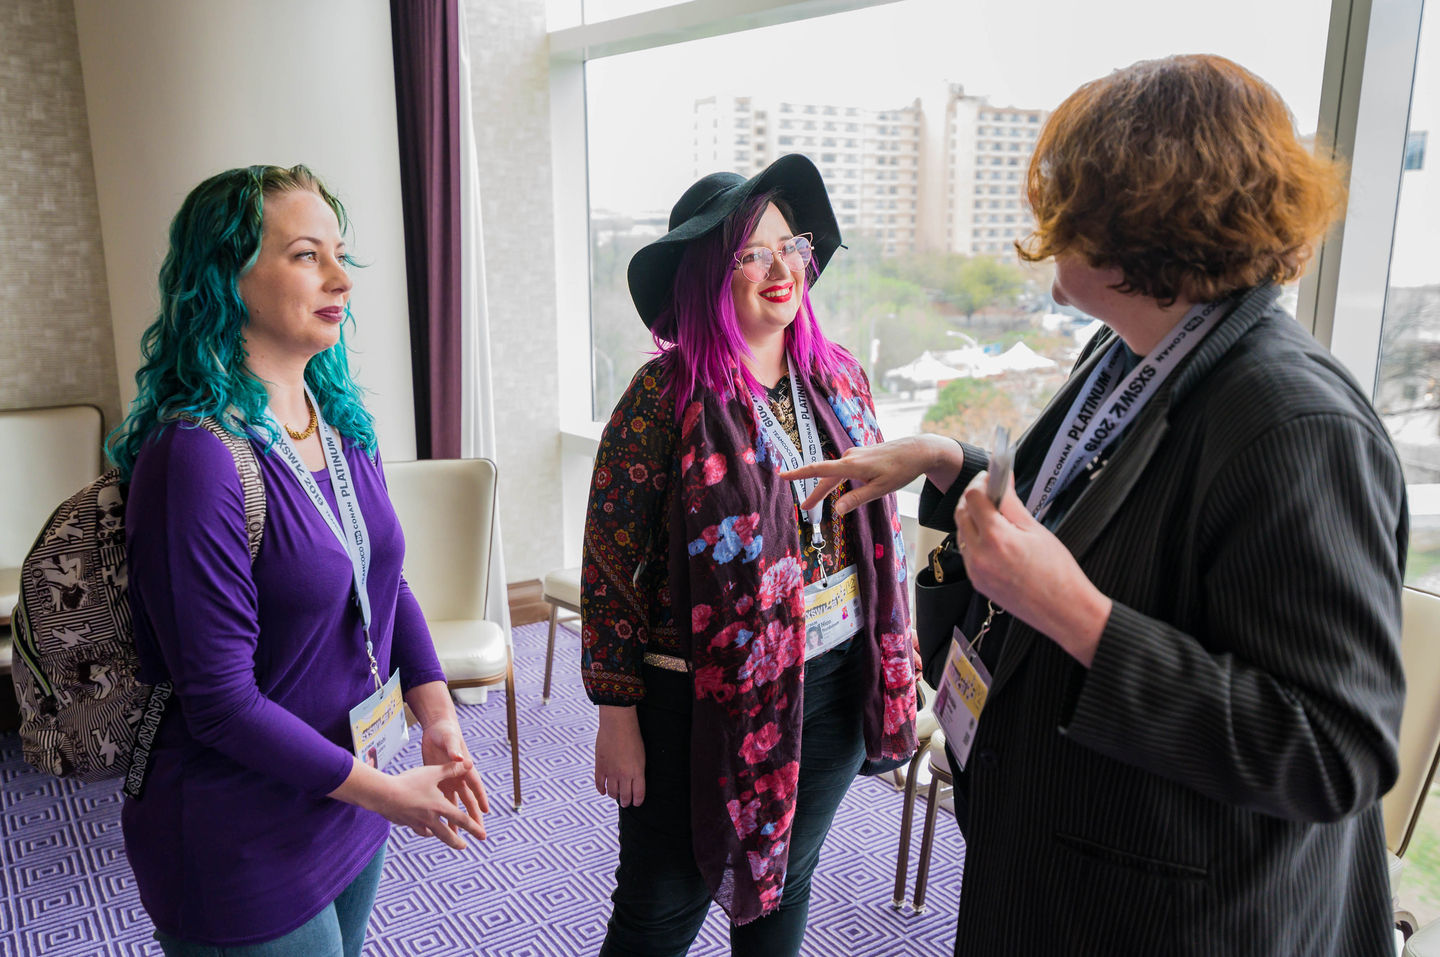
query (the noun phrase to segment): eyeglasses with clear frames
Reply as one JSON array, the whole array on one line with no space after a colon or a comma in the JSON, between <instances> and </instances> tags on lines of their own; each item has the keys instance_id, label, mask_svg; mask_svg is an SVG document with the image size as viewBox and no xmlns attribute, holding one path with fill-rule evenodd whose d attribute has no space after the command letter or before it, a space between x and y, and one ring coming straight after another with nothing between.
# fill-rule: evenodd
<instances>
[{"instance_id":1,"label":"eyeglasses with clear frames","mask_svg":"<svg viewBox=\"0 0 1440 957\"><path fill-rule=\"evenodd\" d=\"M739 268L748 280L755 283L763 282L768 276L778 253L768 247L760 246L735 257L733 268ZM784 242L778 250L779 257L792 273L802 273L811 261L813 254L812 233L803 233Z\"/></svg>"}]
</instances>

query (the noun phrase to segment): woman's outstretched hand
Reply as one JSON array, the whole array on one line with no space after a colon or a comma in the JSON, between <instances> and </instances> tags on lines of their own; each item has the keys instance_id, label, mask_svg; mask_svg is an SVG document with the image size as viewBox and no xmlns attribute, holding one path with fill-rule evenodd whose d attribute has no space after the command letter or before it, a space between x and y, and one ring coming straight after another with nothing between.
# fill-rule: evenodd
<instances>
[{"instance_id":1,"label":"woman's outstretched hand","mask_svg":"<svg viewBox=\"0 0 1440 957\"><path fill-rule=\"evenodd\" d=\"M958 443L938 435L920 435L893 440L870 446L851 447L838 459L806 465L792 471L779 473L783 480L819 478L817 486L801 507L807 509L811 508L847 480L853 487L838 499L837 509L840 514L845 514L864 504L883 497L907 485L920 475L925 473L942 490L949 488L964 465L963 451Z\"/></svg>"},{"instance_id":2,"label":"woman's outstretched hand","mask_svg":"<svg viewBox=\"0 0 1440 957\"><path fill-rule=\"evenodd\" d=\"M594 782L597 791L619 801L622 807L642 804L645 796L645 751L635 707L601 705L595 748L595 769Z\"/></svg>"},{"instance_id":3,"label":"woman's outstretched hand","mask_svg":"<svg viewBox=\"0 0 1440 957\"><path fill-rule=\"evenodd\" d=\"M1052 639L1079 662L1089 668L1112 608L1112 601L1098 590L1063 543L1031 515L1014 491L1013 475L998 510L986 495L987 472L981 472L974 478L962 496L955 513L957 544L969 577L976 590L1009 613Z\"/></svg>"},{"instance_id":4,"label":"woman's outstretched hand","mask_svg":"<svg viewBox=\"0 0 1440 957\"><path fill-rule=\"evenodd\" d=\"M420 836L434 836L453 848L464 849L466 845L459 832L464 831L481 840L486 836L482 823L458 807L444 791L447 786L452 787L471 770L464 761L414 768L399 774L387 774L355 759L350 773L340 787L330 793L330 797L374 811L392 823L409 827Z\"/></svg>"}]
</instances>

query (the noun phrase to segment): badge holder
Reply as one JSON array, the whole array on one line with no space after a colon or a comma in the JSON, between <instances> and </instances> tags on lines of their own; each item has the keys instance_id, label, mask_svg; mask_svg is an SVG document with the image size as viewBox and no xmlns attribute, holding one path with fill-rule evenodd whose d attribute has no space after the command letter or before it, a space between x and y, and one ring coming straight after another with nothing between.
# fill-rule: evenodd
<instances>
[{"instance_id":1,"label":"badge holder","mask_svg":"<svg viewBox=\"0 0 1440 957\"><path fill-rule=\"evenodd\" d=\"M350 711L349 716L356 758L379 770L383 769L394 756L409 740L409 730L404 717L404 703L400 685L400 674L398 668L393 672L389 680L382 685L379 680L378 668L367 630L366 649L377 690Z\"/></svg>"},{"instance_id":2,"label":"badge holder","mask_svg":"<svg viewBox=\"0 0 1440 957\"><path fill-rule=\"evenodd\" d=\"M810 660L850 639L861 630L863 618L857 565L851 565L822 581L809 585L804 590L805 618L805 660Z\"/></svg>"},{"instance_id":3,"label":"badge holder","mask_svg":"<svg viewBox=\"0 0 1440 957\"><path fill-rule=\"evenodd\" d=\"M1004 611L990 601L989 612L972 646L958 626L954 628L951 647L936 694L933 711L942 729L960 770L965 768L972 748L981 713L985 705L992 678L979 656L979 647L988 633L996 616Z\"/></svg>"}]
</instances>

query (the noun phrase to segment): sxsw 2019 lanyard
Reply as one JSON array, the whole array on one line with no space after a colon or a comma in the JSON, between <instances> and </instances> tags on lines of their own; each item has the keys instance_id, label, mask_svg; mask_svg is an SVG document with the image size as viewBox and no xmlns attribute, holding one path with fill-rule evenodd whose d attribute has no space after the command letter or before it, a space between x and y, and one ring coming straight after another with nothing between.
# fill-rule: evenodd
<instances>
[{"instance_id":1,"label":"sxsw 2019 lanyard","mask_svg":"<svg viewBox=\"0 0 1440 957\"><path fill-rule=\"evenodd\" d=\"M818 430L810 408L804 385L795 374L792 361L787 354L787 364L794 401L798 430L803 448L797 449L768 406L752 393L751 398L758 421L787 471L797 469L805 465L823 461L824 457ZM824 549L823 513L824 499L806 512L806 518L811 528L811 546L818 550ZM792 480L798 504L802 503L817 486L819 479Z\"/></svg>"},{"instance_id":2,"label":"sxsw 2019 lanyard","mask_svg":"<svg viewBox=\"0 0 1440 957\"><path fill-rule=\"evenodd\" d=\"M334 493L345 519L345 526L341 525L320 490L315 480L283 426L267 406L266 413L281 437L278 447L282 457L326 523L339 540L351 561L356 598L361 611L368 659L377 690L381 689L382 685L370 635L371 611L367 585L369 557L368 533L348 464L339 441L319 412L319 404L307 386L306 393L316 411L321 440Z\"/></svg>"},{"instance_id":3,"label":"sxsw 2019 lanyard","mask_svg":"<svg viewBox=\"0 0 1440 957\"><path fill-rule=\"evenodd\" d=\"M1123 343L1118 339L1096 365L1078 393L1050 447L1026 505L1033 515L1041 519L1057 496L1086 464L1094 461L1140 411L1187 354L1193 350L1224 314L1222 301L1193 307L1122 383L1119 375L1126 357ZM979 648L1001 610L990 600L986 616L972 644L957 625L953 630L951 646L932 708L959 767L965 769L993 680L979 655Z\"/></svg>"},{"instance_id":4,"label":"sxsw 2019 lanyard","mask_svg":"<svg viewBox=\"0 0 1440 957\"><path fill-rule=\"evenodd\" d=\"M1126 358L1123 344L1118 338L1096 366L1077 394L1050 447L1026 504L1031 513L1040 519L1075 475L1112 443L1127 423L1134 420L1168 377L1224 315L1228 299L1194 306L1148 355L1142 358L1126 380L1120 381L1120 370Z\"/></svg>"}]
</instances>

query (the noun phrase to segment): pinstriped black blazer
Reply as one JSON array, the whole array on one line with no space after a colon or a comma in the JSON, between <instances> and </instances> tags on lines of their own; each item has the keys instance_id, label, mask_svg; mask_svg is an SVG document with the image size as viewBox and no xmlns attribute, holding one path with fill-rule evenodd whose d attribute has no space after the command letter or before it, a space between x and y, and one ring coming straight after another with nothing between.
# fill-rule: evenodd
<instances>
[{"instance_id":1,"label":"pinstriped black blazer","mask_svg":"<svg viewBox=\"0 0 1440 957\"><path fill-rule=\"evenodd\" d=\"M1055 529L1094 583L1116 603L1089 671L1041 634L1012 620L972 752L967 850L955 954L1030 957L1221 955L1380 955L1394 952L1380 798L1394 782L1404 686L1400 658L1400 599L1408 526L1403 476L1389 438L1366 398L1342 366L1277 306L1274 286L1251 290L1163 386ZM1106 331L1019 444L1016 475L1034 474L1084 375L1114 336ZM955 499L986 461L968 452L965 470L946 494L928 485L920 508L924 525L952 530Z\"/></svg>"}]
</instances>

